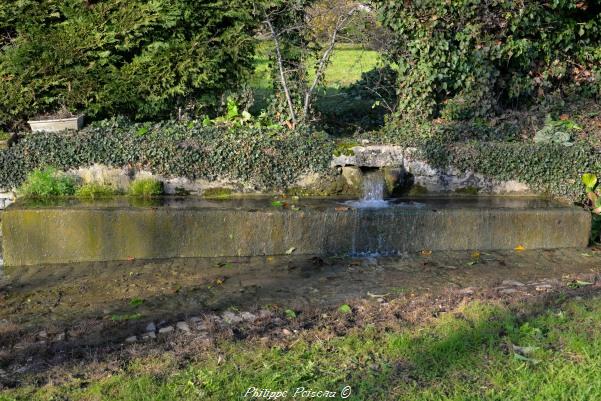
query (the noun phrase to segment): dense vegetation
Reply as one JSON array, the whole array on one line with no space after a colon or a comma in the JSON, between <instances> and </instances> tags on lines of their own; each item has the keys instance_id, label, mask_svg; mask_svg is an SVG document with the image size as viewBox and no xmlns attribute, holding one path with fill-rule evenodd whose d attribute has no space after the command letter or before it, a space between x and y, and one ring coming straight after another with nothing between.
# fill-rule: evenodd
<instances>
[{"instance_id":1,"label":"dense vegetation","mask_svg":"<svg viewBox=\"0 0 601 401\"><path fill-rule=\"evenodd\" d=\"M177 0L159 0L150 2L138 0L113 0L97 1L63 0L57 1L10 0L0 2L0 126L9 126L40 113L53 112L62 107L72 111L85 111L89 116L126 115L142 119L158 119L175 115L175 111L205 111L219 102L224 92L237 90L251 69L254 44L253 31L256 25L254 2L247 0L215 0L196 2Z\"/></svg>"},{"instance_id":2,"label":"dense vegetation","mask_svg":"<svg viewBox=\"0 0 601 401\"><path fill-rule=\"evenodd\" d=\"M508 108L517 108L542 102L552 93L576 92L581 95L598 96L600 92L601 56L601 6L595 1L554 0L550 2L530 1L447 1L425 0L397 2L378 1L385 26L392 30L395 40L388 57L399 65L399 117L434 118L441 117L448 120L461 120L494 115Z\"/></svg>"},{"instance_id":3,"label":"dense vegetation","mask_svg":"<svg viewBox=\"0 0 601 401\"><path fill-rule=\"evenodd\" d=\"M323 133L304 131L283 131L276 128L216 125L207 126L199 121L185 123L167 122L152 124L133 124L121 119L101 121L78 133L63 133L27 136L16 145L0 153L0 186L5 188L18 187L25 179L28 173L40 167L51 166L64 170L98 163L118 167L128 166L148 169L156 174L213 180L225 177L264 189L282 188L291 184L303 173L314 171L323 171L328 168L333 145Z\"/></svg>"},{"instance_id":4,"label":"dense vegetation","mask_svg":"<svg viewBox=\"0 0 601 401\"><path fill-rule=\"evenodd\" d=\"M502 179L518 179L544 192L579 199L578 177L585 172L601 172L593 148L601 146L601 121L599 107L601 63L601 7L596 2L556 0L551 2L457 1L374 2L373 9L341 31L342 41L360 41L366 26L378 28L377 40L371 37L357 47L344 42L334 50L305 125L293 131L275 69L274 46L262 21L268 14L283 33L279 38L287 63L301 56L294 54L301 47L304 67L298 67L307 83L315 76L315 67L331 31L330 23L358 4L350 0L293 2L250 2L246 0L197 2L161 0L151 2L111 0L93 2L14 0L0 4L0 125L13 127L29 117L65 106L72 111L85 111L93 120L109 115L128 115L132 120L155 121L182 116L181 122L143 123L132 125L121 119L108 119L72 137L65 134L30 137L0 155L0 187L17 187L33 169L48 165L66 169L97 162L115 166L141 166L160 174L212 179L228 177L262 188L285 188L304 172L325 169L335 144L319 131L337 135L358 132L356 139L421 147L424 158L438 166L453 165ZM198 122L207 114L214 116L216 106L225 105L239 123L213 126ZM314 23L287 31L286 22L305 20L306 13ZM258 33L269 40L256 47ZM250 92L239 85L247 81L255 88ZM239 105L232 103L230 96L241 101ZM372 21L378 12L381 22Z\"/></svg>"}]
</instances>

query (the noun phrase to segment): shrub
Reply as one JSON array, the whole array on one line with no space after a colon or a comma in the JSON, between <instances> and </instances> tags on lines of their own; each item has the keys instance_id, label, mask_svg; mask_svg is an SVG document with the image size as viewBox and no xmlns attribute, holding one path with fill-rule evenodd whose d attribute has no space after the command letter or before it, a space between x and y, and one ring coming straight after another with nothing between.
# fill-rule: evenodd
<instances>
[{"instance_id":1,"label":"shrub","mask_svg":"<svg viewBox=\"0 0 601 401\"><path fill-rule=\"evenodd\" d=\"M34 114L52 111L65 104L71 111L84 110L90 115L124 114L143 119L153 119L172 114L180 107L184 109L215 105L225 91L235 90L251 71L254 48L254 29L258 23L253 14L257 8L252 0L209 1L160 0L152 1L138 0L72 1L7 0L0 3L0 110L0 126L15 120L22 120Z\"/></svg>"},{"instance_id":2,"label":"shrub","mask_svg":"<svg viewBox=\"0 0 601 401\"><path fill-rule=\"evenodd\" d=\"M377 0L384 24L392 31L395 38L388 54L389 58L399 64L399 118L407 115L420 118L435 118L441 116L449 120L466 119L491 115L499 109L540 102L551 92L573 88L587 95L599 95L601 72L601 26L599 22L600 7L598 2L561 0L545 2L535 0L513 1L440 1L436 0L406 1Z\"/></svg>"},{"instance_id":3,"label":"shrub","mask_svg":"<svg viewBox=\"0 0 601 401\"><path fill-rule=\"evenodd\" d=\"M45 198L55 196L66 196L73 195L75 191L75 180L54 168L49 167L42 169L37 169L29 173L25 181L18 191L20 196L35 198Z\"/></svg>"},{"instance_id":4,"label":"shrub","mask_svg":"<svg viewBox=\"0 0 601 401\"><path fill-rule=\"evenodd\" d=\"M141 179L136 179L132 182L128 192L130 196L147 197L158 196L163 194L163 186L161 182L155 179L151 178L139 178Z\"/></svg>"},{"instance_id":5,"label":"shrub","mask_svg":"<svg viewBox=\"0 0 601 401\"><path fill-rule=\"evenodd\" d=\"M81 186L75 191L75 195L79 198L92 199L105 198L113 196L119 193L111 186L98 183L88 183Z\"/></svg>"}]
</instances>

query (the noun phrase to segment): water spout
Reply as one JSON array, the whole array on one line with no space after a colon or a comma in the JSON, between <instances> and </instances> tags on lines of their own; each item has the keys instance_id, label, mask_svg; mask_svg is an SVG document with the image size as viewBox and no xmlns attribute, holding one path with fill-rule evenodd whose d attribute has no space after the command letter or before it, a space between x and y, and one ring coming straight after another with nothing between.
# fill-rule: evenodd
<instances>
[{"instance_id":1,"label":"water spout","mask_svg":"<svg viewBox=\"0 0 601 401\"><path fill-rule=\"evenodd\" d=\"M380 170L369 170L364 172L363 177L363 191L362 198L358 201L352 201L346 202L350 205L357 208L384 208L389 206L389 202L384 199L384 190L385 186L384 177Z\"/></svg>"}]
</instances>

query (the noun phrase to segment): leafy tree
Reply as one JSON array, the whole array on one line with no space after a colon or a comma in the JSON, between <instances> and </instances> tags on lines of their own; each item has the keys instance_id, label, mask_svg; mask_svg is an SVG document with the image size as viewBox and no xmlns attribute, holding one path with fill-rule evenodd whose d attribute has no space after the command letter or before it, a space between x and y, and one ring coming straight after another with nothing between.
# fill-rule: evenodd
<instances>
[{"instance_id":1,"label":"leafy tree","mask_svg":"<svg viewBox=\"0 0 601 401\"><path fill-rule=\"evenodd\" d=\"M590 0L577 1L567 0L537 1L467 0L450 1L424 0L394 1L376 0L384 25L394 32L394 42L387 56L399 65L399 116L460 120L487 116L508 108L540 102L549 93L576 89L581 93L598 97L601 77L601 3Z\"/></svg>"},{"instance_id":2,"label":"leafy tree","mask_svg":"<svg viewBox=\"0 0 601 401\"><path fill-rule=\"evenodd\" d=\"M251 0L212 0L198 1L176 0L115 0L93 1L69 0L7 0L0 4L0 86L0 124L4 125L41 113L50 112L64 105L72 111L84 110L90 115L99 117L114 114L126 114L139 119L154 119L172 115L179 111L205 111L220 102L223 93L237 88L251 72L258 4Z\"/></svg>"}]
</instances>

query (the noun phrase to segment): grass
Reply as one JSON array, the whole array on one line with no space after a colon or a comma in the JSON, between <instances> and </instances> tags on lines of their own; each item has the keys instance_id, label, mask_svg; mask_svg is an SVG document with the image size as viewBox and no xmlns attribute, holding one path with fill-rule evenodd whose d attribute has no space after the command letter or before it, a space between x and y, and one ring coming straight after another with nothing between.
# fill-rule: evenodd
<instances>
[{"instance_id":1,"label":"grass","mask_svg":"<svg viewBox=\"0 0 601 401\"><path fill-rule=\"evenodd\" d=\"M338 44L332 54L330 62L325 71L325 86L332 88L338 88L349 85L357 81L361 78L361 74L370 70L377 66L380 61L380 56L376 51L364 49L355 45ZM271 86L271 78L269 62L269 56L272 51L272 44L269 42L263 42L258 48L255 58L255 71L250 81L250 86L257 89L269 89ZM310 69L308 77L312 78L316 75L314 69Z\"/></svg>"},{"instance_id":2,"label":"grass","mask_svg":"<svg viewBox=\"0 0 601 401\"><path fill-rule=\"evenodd\" d=\"M149 197L161 195L163 192L163 186L161 182L155 179L151 178L138 178L133 181L129 189L129 195L139 197Z\"/></svg>"},{"instance_id":3,"label":"grass","mask_svg":"<svg viewBox=\"0 0 601 401\"><path fill-rule=\"evenodd\" d=\"M167 354L139 359L129 363L123 372L82 386L77 380L70 384L48 385L40 389L18 389L5 393L3 400L39 400L58 399L81 400L242 400L248 388L288 390L289 400L297 387L340 392L347 384L353 389L349 400L500 400L596 400L601 398L601 298L587 300L571 300L557 308L525 320L518 319L514 313L503 306L475 302L439 317L429 324L393 332L387 332L370 325L355 329L341 337L303 336L284 345L270 347L258 341L224 341L188 365L179 365Z\"/></svg>"},{"instance_id":4,"label":"grass","mask_svg":"<svg viewBox=\"0 0 601 401\"><path fill-rule=\"evenodd\" d=\"M334 135L344 131L354 132L357 128L372 129L381 124L380 117L373 117L374 111L372 109L373 101L364 99L349 98L343 89L360 80L362 74L382 64L381 58L378 52L372 50L368 50L356 45L346 44L338 44L331 56L330 62L325 71L324 81L316 91L315 108L322 116L322 127ZM269 54L273 51L271 43L266 41L259 46L255 58L255 71L249 83L254 93L255 101L251 109L252 114L257 114L267 107L267 102L272 90L272 85L269 61ZM309 68L309 80L315 76L315 68Z\"/></svg>"},{"instance_id":5,"label":"grass","mask_svg":"<svg viewBox=\"0 0 601 401\"><path fill-rule=\"evenodd\" d=\"M98 183L87 183L78 188L75 192L75 196L85 199L95 199L106 198L111 197L117 194L117 191L111 186Z\"/></svg>"},{"instance_id":6,"label":"grass","mask_svg":"<svg viewBox=\"0 0 601 401\"><path fill-rule=\"evenodd\" d=\"M53 197L70 196L75 193L76 182L72 177L68 176L54 168L50 167L42 169L37 169L29 173L25 181L21 186L18 191L19 196L30 198L44 198Z\"/></svg>"}]
</instances>

